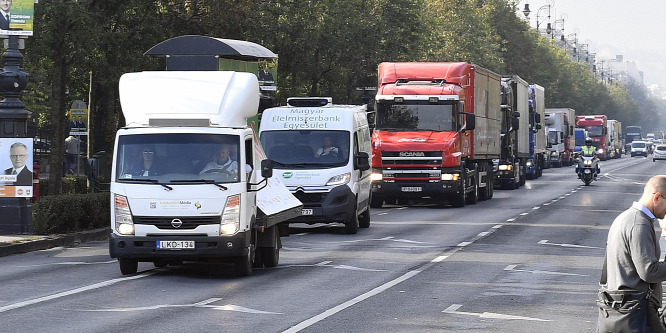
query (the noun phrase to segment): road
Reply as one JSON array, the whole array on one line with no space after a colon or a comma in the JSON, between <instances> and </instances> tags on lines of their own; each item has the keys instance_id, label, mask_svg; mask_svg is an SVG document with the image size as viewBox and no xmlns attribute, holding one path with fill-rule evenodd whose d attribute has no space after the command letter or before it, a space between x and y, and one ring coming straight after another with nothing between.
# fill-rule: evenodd
<instances>
[{"instance_id":1,"label":"road","mask_svg":"<svg viewBox=\"0 0 666 333\"><path fill-rule=\"evenodd\" d=\"M117 262L109 258L107 242L95 242L72 248L59 248L0 258L0 331L12 332L106 332L113 331L160 332L480 332L577 332L594 331L597 315L595 302L608 228L614 217L638 198L646 180L653 175L666 172L666 164L639 157L602 162L603 177L588 187L575 177L572 167L548 169L540 179L528 181L521 189L496 191L493 199L462 208L441 208L427 204L391 205L372 210L372 225L355 235L346 235L342 226L294 224L290 236L284 238L279 267L269 269L256 269L251 277L235 278L229 265L189 264L159 269L148 263L140 263L138 274L126 276L120 274Z\"/></svg>"}]
</instances>

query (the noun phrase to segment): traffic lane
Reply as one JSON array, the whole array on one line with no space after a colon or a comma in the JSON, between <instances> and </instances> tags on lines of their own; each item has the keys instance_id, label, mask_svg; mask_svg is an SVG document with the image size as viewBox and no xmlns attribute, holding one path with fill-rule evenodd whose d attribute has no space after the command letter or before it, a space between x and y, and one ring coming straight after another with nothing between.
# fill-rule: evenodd
<instances>
[{"instance_id":1,"label":"traffic lane","mask_svg":"<svg viewBox=\"0 0 666 333\"><path fill-rule=\"evenodd\" d=\"M329 330L352 320L356 313L371 313L370 319L357 324L357 331L369 330L394 332L417 331L458 331L463 330L528 332L541 331L581 331L595 328L596 313L594 303L608 226L617 213L615 193L596 194L586 186L584 191L579 189L558 201L505 224L496 231L471 243L420 273L384 293L307 328L305 333ZM596 200L603 203L594 213L596 218L589 219L579 218ZM624 193L640 191L641 187L630 182ZM604 188L625 188L625 184L605 183Z\"/></svg>"}]
</instances>

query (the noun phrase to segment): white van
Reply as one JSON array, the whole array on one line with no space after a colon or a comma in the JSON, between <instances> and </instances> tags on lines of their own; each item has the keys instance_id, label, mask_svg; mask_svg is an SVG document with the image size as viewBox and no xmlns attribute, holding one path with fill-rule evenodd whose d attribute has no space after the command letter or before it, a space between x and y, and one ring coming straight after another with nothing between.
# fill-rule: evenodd
<instances>
[{"instance_id":1,"label":"white van","mask_svg":"<svg viewBox=\"0 0 666 333\"><path fill-rule=\"evenodd\" d=\"M266 109L263 113L260 124L260 140L268 158L273 161L274 173L303 204L302 215L289 221L312 224L319 223L344 223L346 232L351 234L356 233L359 227L366 228L370 225L369 203L370 195L370 173L371 138L367 120L365 106L334 105L330 97L289 98L286 106Z\"/></svg>"}]
</instances>

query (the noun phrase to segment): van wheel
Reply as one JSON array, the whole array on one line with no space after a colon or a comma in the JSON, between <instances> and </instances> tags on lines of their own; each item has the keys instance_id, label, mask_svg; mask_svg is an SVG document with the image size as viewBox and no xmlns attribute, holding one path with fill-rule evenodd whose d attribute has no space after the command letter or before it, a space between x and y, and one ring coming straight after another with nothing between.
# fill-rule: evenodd
<instances>
[{"instance_id":1,"label":"van wheel","mask_svg":"<svg viewBox=\"0 0 666 333\"><path fill-rule=\"evenodd\" d=\"M118 259L121 273L124 275L133 274L137 272L138 268L138 262L136 259L124 258L120 257Z\"/></svg>"},{"instance_id":2,"label":"van wheel","mask_svg":"<svg viewBox=\"0 0 666 333\"><path fill-rule=\"evenodd\" d=\"M168 264L167 260L159 259L157 261L156 259L153 263L155 267L160 268L166 267Z\"/></svg>"},{"instance_id":3,"label":"van wheel","mask_svg":"<svg viewBox=\"0 0 666 333\"><path fill-rule=\"evenodd\" d=\"M365 211L358 216L359 223L359 227L362 228L369 228L370 224L370 207L368 207Z\"/></svg>"},{"instance_id":4,"label":"van wheel","mask_svg":"<svg viewBox=\"0 0 666 333\"><path fill-rule=\"evenodd\" d=\"M253 268L253 260L252 260L254 249L254 245L250 244L247 255L236 258L234 265L234 269L236 276L242 277L251 275Z\"/></svg>"},{"instance_id":5,"label":"van wheel","mask_svg":"<svg viewBox=\"0 0 666 333\"><path fill-rule=\"evenodd\" d=\"M263 260L263 265L266 267L274 267L278 266L279 258L279 254L281 246L280 234L276 231L274 236L276 237L274 246L270 247L263 247L259 248L258 254Z\"/></svg>"},{"instance_id":6,"label":"van wheel","mask_svg":"<svg viewBox=\"0 0 666 333\"><path fill-rule=\"evenodd\" d=\"M376 196L372 196L370 202L370 207L375 208L381 208L384 202L384 199L380 197Z\"/></svg>"},{"instance_id":7,"label":"van wheel","mask_svg":"<svg viewBox=\"0 0 666 333\"><path fill-rule=\"evenodd\" d=\"M356 214L356 209L349 214L349 218L345 222L345 232L348 234L355 234L358 232L359 224L359 220L357 215Z\"/></svg>"}]
</instances>

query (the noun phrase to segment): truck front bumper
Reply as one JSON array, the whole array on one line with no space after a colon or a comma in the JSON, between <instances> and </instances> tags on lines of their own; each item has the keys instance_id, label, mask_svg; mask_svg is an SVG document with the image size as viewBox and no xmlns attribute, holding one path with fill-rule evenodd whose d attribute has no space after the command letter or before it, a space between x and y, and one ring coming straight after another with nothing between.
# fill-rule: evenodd
<instances>
[{"instance_id":1,"label":"truck front bumper","mask_svg":"<svg viewBox=\"0 0 666 333\"><path fill-rule=\"evenodd\" d=\"M132 236L120 236L112 233L109 240L109 250L111 258L117 258L119 257L136 259L140 261L152 261L157 259L204 261L219 258L243 256L247 254L250 243L251 232L240 232L232 236L190 236L186 235L180 236L146 236L142 237ZM157 249L157 241L194 241L196 246L192 249Z\"/></svg>"},{"instance_id":2,"label":"truck front bumper","mask_svg":"<svg viewBox=\"0 0 666 333\"><path fill-rule=\"evenodd\" d=\"M377 181L372 183L371 191L373 197L390 198L413 198L434 197L438 197L456 194L460 193L462 190L461 188L462 180L456 181L424 182L391 182Z\"/></svg>"}]
</instances>

